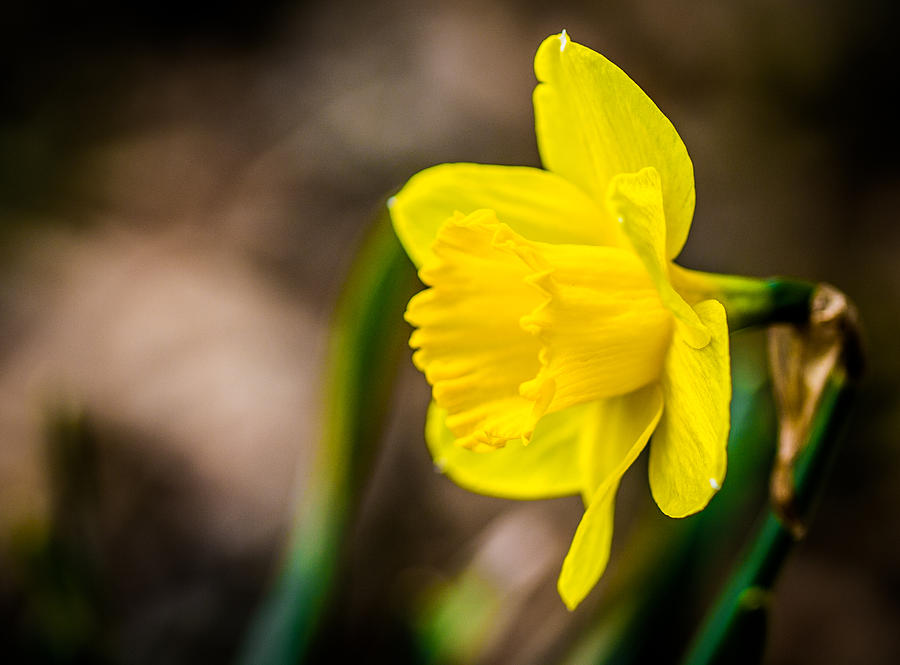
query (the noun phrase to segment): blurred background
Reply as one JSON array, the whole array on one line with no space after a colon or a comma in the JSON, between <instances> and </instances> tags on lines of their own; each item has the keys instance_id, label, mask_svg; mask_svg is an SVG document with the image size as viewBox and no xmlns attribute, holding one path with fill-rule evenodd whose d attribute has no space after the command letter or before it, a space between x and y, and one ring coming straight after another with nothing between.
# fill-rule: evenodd
<instances>
[{"instance_id":1,"label":"blurred background","mask_svg":"<svg viewBox=\"0 0 900 665\"><path fill-rule=\"evenodd\" d=\"M16 0L0 11L0 641L12 662L231 663L274 572L298 494L305 484L319 426L320 378L331 310L353 255L386 196L419 169L445 161L538 165L531 103L533 55L541 39L566 27L574 39L606 55L639 83L677 127L694 161L698 203L692 232L680 262L687 267L762 276L781 274L836 284L857 302L867 331L869 367L850 429L811 531L784 571L775 601L767 663L900 663L900 415L900 307L900 161L900 130L892 97L898 75L900 12L889 1L587 2L378 1L329 3L71 2ZM424 380L404 360L389 432L374 461L348 539L337 632L375 663L395 628L385 616L412 613L432 583L475 569L508 592L505 612L473 662L538 663L584 622L583 614L568 615L555 593L555 576L581 512L578 498L521 504L467 494L433 471L421 434L428 394ZM622 521L647 501L645 473L628 475L618 503ZM739 539L720 544L726 554L741 546Z\"/></svg>"}]
</instances>

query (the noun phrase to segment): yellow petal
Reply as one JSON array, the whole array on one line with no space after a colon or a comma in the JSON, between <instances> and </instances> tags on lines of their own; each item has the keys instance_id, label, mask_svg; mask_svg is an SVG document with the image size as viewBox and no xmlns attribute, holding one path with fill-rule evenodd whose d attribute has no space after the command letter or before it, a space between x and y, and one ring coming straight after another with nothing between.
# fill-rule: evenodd
<instances>
[{"instance_id":1,"label":"yellow petal","mask_svg":"<svg viewBox=\"0 0 900 665\"><path fill-rule=\"evenodd\" d=\"M649 466L649 480L654 499L663 512L672 517L682 517L701 510L722 485L726 470L726 446L730 423L731 382L728 331L724 308L718 301L708 300L696 305L696 311L712 333L711 343L703 349L694 349L682 339L677 329L666 361L662 384L664 393L665 409L651 447Z\"/></svg>"},{"instance_id":2,"label":"yellow petal","mask_svg":"<svg viewBox=\"0 0 900 665\"><path fill-rule=\"evenodd\" d=\"M494 210L498 217L523 236L539 241L606 245L623 243L624 239L607 213L576 186L559 176L535 168L458 163L435 166L416 174L389 203L392 220L397 234L410 257L417 266L423 265L429 257L440 226L457 211L466 214L485 208Z\"/></svg>"},{"instance_id":3,"label":"yellow petal","mask_svg":"<svg viewBox=\"0 0 900 665\"><path fill-rule=\"evenodd\" d=\"M665 217L667 225L666 258L675 258L686 240L694 210L695 196L692 164L685 147L673 126L652 101L622 70L597 53L570 40L565 33L547 38L539 48L535 58L535 72L539 83L534 92L536 127L539 148L545 168L565 177L592 195L596 201L603 201L610 181L616 174L636 172L647 166L655 166L661 177Z\"/></svg>"},{"instance_id":4,"label":"yellow petal","mask_svg":"<svg viewBox=\"0 0 900 665\"><path fill-rule=\"evenodd\" d=\"M569 610L574 610L594 587L604 572L609 559L614 521L614 502L619 483L616 481L595 497L582 517L567 555L557 582L557 589L564 603Z\"/></svg>"},{"instance_id":5,"label":"yellow petal","mask_svg":"<svg viewBox=\"0 0 900 665\"><path fill-rule=\"evenodd\" d=\"M519 395L519 385L535 376L539 368L540 341L520 328L519 318L539 305L542 299L540 293L524 281L532 270L516 255L494 241L500 226L492 211L479 211L467 217L450 220L443 225L434 246L434 258L420 269L421 281L433 287L414 296L407 308L406 319L417 328L410 337L410 345L417 349L412 359L433 387L433 396L438 405L448 411L447 423L461 445L474 448L503 446L505 441L529 436L534 424L532 416L533 402Z\"/></svg>"},{"instance_id":6,"label":"yellow petal","mask_svg":"<svg viewBox=\"0 0 900 665\"><path fill-rule=\"evenodd\" d=\"M663 411L663 397L659 383L654 383L626 395L600 400L594 404L594 427L586 431L582 439L583 494L586 505L590 503L595 494L611 482L611 478L622 475L636 458L657 426Z\"/></svg>"},{"instance_id":7,"label":"yellow petal","mask_svg":"<svg viewBox=\"0 0 900 665\"><path fill-rule=\"evenodd\" d=\"M630 394L600 401L595 404L591 426L584 429L581 445L587 484L585 495L588 507L576 531L572 544L564 562L558 582L559 593L569 609L574 609L594 586L602 574L608 561L613 527L613 511L615 495L621 478L643 449L658 423L664 405L658 385L651 385Z\"/></svg>"},{"instance_id":8,"label":"yellow petal","mask_svg":"<svg viewBox=\"0 0 900 665\"><path fill-rule=\"evenodd\" d=\"M576 494L581 490L582 484L578 445L580 432L588 423L587 416L593 415L588 405L578 406L542 418L536 427L530 442L526 447L521 439L509 441L505 447L488 452L478 452L456 445L454 435L445 424L446 413L433 402L428 413L426 428L426 440L436 466L461 487L482 494L512 499L540 499Z\"/></svg>"},{"instance_id":9,"label":"yellow petal","mask_svg":"<svg viewBox=\"0 0 900 665\"><path fill-rule=\"evenodd\" d=\"M617 218L637 255L641 258L664 303L676 317L685 339L695 348L701 348L709 343L710 334L689 304L675 291L670 282L667 259L665 253L666 229L660 178L657 170L651 166L636 173L618 174L611 180L607 197L607 204L610 210Z\"/></svg>"}]
</instances>

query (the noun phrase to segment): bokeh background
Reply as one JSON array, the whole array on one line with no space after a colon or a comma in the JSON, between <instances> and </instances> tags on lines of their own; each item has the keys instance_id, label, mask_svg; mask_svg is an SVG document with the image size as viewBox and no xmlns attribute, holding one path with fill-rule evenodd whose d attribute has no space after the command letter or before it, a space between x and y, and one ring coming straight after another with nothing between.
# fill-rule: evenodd
<instances>
[{"instance_id":1,"label":"bokeh background","mask_svg":"<svg viewBox=\"0 0 900 665\"><path fill-rule=\"evenodd\" d=\"M898 10L889 1L583 2L378 1L317 3L71 2L14 0L0 10L0 640L11 662L229 663L274 572L296 498L305 484L319 426L320 374L332 307L355 250L386 196L420 168L446 161L538 165L531 104L532 56L542 38L563 28L624 68L674 121L694 161L699 203L682 263L689 267L762 276L782 274L836 284L857 302L867 331L869 366L855 415L809 537L791 558L777 589L767 663L900 663L900 449L897 445L900 301L900 132L893 95L899 83ZM386 608L410 607L428 580L451 576L470 562L523 599L520 613L503 618L483 662L535 663L575 621L556 598L553 580L581 511L577 499L520 504L466 494L433 472L421 436L428 388L405 361L388 436L376 457L350 534L339 633L374 662L391 633ZM632 472L622 492L623 514L647 492L644 476Z\"/></svg>"}]
</instances>

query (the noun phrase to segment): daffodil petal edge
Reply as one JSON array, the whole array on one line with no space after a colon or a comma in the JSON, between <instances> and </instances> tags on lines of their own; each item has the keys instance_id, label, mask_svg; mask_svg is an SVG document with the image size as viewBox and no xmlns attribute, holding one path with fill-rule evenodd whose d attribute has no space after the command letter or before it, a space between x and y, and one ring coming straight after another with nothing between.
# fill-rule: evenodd
<instances>
[{"instance_id":1,"label":"daffodil petal edge","mask_svg":"<svg viewBox=\"0 0 900 665\"><path fill-rule=\"evenodd\" d=\"M396 234L415 265L420 267L432 257L432 248L442 224L456 213L469 214L480 209L490 209L516 232L531 240L547 242L622 246L624 239L607 213L576 185L553 173L530 167L489 165L469 163L451 163L431 167L413 176L399 192L387 202Z\"/></svg>"},{"instance_id":2,"label":"daffodil petal edge","mask_svg":"<svg viewBox=\"0 0 900 665\"><path fill-rule=\"evenodd\" d=\"M591 194L598 203L604 199L610 181L616 174L636 172L647 166L655 166L660 172L667 228L665 257L672 259L680 252L688 235L695 205L693 166L685 146L672 124L640 87L618 67L598 53L573 41L564 33L548 37L540 46L535 56L534 69L539 82L533 94L538 145L545 168L563 176Z\"/></svg>"}]
</instances>

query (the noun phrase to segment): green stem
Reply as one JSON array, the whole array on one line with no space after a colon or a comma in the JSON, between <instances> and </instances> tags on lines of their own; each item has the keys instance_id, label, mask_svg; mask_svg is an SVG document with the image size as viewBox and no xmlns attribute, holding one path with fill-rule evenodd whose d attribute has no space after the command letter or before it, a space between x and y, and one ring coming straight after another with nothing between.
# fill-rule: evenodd
<instances>
[{"instance_id":1,"label":"green stem","mask_svg":"<svg viewBox=\"0 0 900 665\"><path fill-rule=\"evenodd\" d=\"M391 393L390 385L399 365L398 356L404 346L406 331L398 322L412 290L414 272L395 236L385 212L366 240L355 262L337 304L327 356L322 435L317 450L317 458L297 512L278 580L256 615L238 662L247 665L280 665L300 662L309 648L326 608L340 558L341 539L353 508L353 489L358 486L382 429Z\"/></svg>"},{"instance_id":2,"label":"green stem","mask_svg":"<svg viewBox=\"0 0 900 665\"><path fill-rule=\"evenodd\" d=\"M808 320L811 300L817 285L809 282L782 278L759 278L709 273L686 269L674 264L670 268L670 275L676 290L692 303L712 298L721 301L726 308L730 332L771 323L802 323Z\"/></svg>"},{"instance_id":3,"label":"green stem","mask_svg":"<svg viewBox=\"0 0 900 665\"><path fill-rule=\"evenodd\" d=\"M758 662L764 641L761 633L765 627L765 612L774 582L795 541L790 528L782 523L770 508L750 547L699 632L684 661L684 665L708 665L714 663L729 663ZM821 398L805 450L798 461L795 471L796 506L803 512L808 513L824 477L849 406L852 389L845 372L839 368L830 377ZM757 650L749 653L747 645L753 645Z\"/></svg>"}]
</instances>

